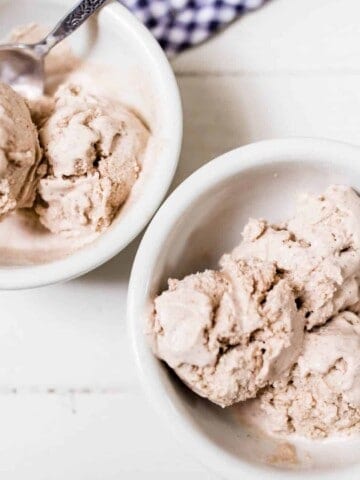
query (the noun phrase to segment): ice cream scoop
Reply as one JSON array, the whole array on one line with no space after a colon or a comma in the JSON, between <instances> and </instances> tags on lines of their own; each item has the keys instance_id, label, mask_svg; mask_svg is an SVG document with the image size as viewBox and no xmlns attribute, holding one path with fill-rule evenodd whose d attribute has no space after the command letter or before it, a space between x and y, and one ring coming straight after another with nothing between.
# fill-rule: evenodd
<instances>
[{"instance_id":1,"label":"ice cream scoop","mask_svg":"<svg viewBox=\"0 0 360 480\"><path fill-rule=\"evenodd\" d=\"M29 98L34 98L38 97L43 93L44 87L44 58L54 46L75 31L78 27L104 4L107 0L82 0L65 16L45 38L38 42L33 44L15 43L0 46L0 81L5 83L11 85L14 90Z\"/></svg>"},{"instance_id":2,"label":"ice cream scoop","mask_svg":"<svg viewBox=\"0 0 360 480\"><path fill-rule=\"evenodd\" d=\"M42 224L53 233L71 235L100 232L108 227L129 195L141 169L143 156L149 136L149 131L137 116L118 102L92 94L77 85L69 84L59 88L54 98L55 104L53 112L40 131L40 142L44 150L44 162L47 168L47 173L40 181L38 200L35 209Z\"/></svg>"},{"instance_id":3,"label":"ice cream scoop","mask_svg":"<svg viewBox=\"0 0 360 480\"><path fill-rule=\"evenodd\" d=\"M192 390L224 407L254 397L264 388L286 377L303 348L304 326L310 331L321 326L346 309L359 314L360 222L360 198L349 186L334 185L327 188L322 195L305 195L300 198L295 216L282 224L271 224L263 220L250 219L244 229L242 242L229 254L225 254L220 261L220 269L216 271L209 270L177 280L169 279L169 289L154 299L154 308L148 322L150 337L155 354L167 363ZM360 403L360 391L356 391L356 401ZM334 348L328 347L333 354Z\"/></svg>"},{"instance_id":4,"label":"ice cream scoop","mask_svg":"<svg viewBox=\"0 0 360 480\"><path fill-rule=\"evenodd\" d=\"M295 433L311 438L323 438L333 434L359 432L360 425L360 316L345 310L323 326L305 334L303 350L289 377L282 379L263 391L257 399L240 405L238 412L245 422L271 434L280 435Z\"/></svg>"},{"instance_id":5,"label":"ice cream scoop","mask_svg":"<svg viewBox=\"0 0 360 480\"><path fill-rule=\"evenodd\" d=\"M227 255L219 271L210 270L186 277L182 280L169 280L169 289L155 299L153 313L148 322L148 333L154 351L158 357L164 360L193 391L223 407L254 397L259 390L279 378L292 367L298 356L302 345L304 321L297 308L294 293L287 281L279 278L274 264L255 260L245 261L234 261Z\"/></svg>"},{"instance_id":6,"label":"ice cream scoop","mask_svg":"<svg viewBox=\"0 0 360 480\"><path fill-rule=\"evenodd\" d=\"M275 262L286 278L292 282L299 293L298 301L305 316L307 330L325 323L329 318L346 309L358 309L359 295L360 241L360 199L356 192L348 186L333 185L328 187L322 195L303 194L298 199L295 215L288 221L282 224L274 225L264 220L250 220L243 231L243 241L232 251L233 258L258 258L268 262Z\"/></svg>"},{"instance_id":7,"label":"ice cream scoop","mask_svg":"<svg viewBox=\"0 0 360 480\"><path fill-rule=\"evenodd\" d=\"M41 157L37 131L31 119L30 112L23 98L7 85L0 83L0 219L17 208L31 207L35 197L39 177L38 168Z\"/></svg>"}]
</instances>

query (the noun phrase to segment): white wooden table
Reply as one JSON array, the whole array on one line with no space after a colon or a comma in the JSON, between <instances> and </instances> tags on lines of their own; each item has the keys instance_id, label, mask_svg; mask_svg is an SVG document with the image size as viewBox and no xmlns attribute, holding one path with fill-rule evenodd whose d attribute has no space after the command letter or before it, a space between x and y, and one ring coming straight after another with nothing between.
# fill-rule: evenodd
<instances>
[{"instance_id":1,"label":"white wooden table","mask_svg":"<svg viewBox=\"0 0 360 480\"><path fill-rule=\"evenodd\" d=\"M184 454L147 404L137 379L132 356L127 344L125 317L125 298L120 287L126 285L138 241L100 269L70 283L33 291L0 293L0 479L72 480L153 479L214 480L218 477ZM264 8L243 18L207 44L182 55L173 62L183 98L185 118L184 146L176 184L205 162L225 151L246 143L266 138L290 136L318 136L360 144L360 0L271 0Z\"/></svg>"}]
</instances>

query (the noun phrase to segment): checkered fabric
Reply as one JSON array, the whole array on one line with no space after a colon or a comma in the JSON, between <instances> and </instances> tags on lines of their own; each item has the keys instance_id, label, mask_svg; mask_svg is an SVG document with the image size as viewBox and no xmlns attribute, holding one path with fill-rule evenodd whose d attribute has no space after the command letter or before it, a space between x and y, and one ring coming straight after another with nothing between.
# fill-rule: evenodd
<instances>
[{"instance_id":1,"label":"checkered fabric","mask_svg":"<svg viewBox=\"0 0 360 480\"><path fill-rule=\"evenodd\" d=\"M185 49L204 41L214 33L231 22L240 15L248 11L259 7L267 0L119 0L137 16L152 32L168 55L171 56Z\"/></svg>"}]
</instances>

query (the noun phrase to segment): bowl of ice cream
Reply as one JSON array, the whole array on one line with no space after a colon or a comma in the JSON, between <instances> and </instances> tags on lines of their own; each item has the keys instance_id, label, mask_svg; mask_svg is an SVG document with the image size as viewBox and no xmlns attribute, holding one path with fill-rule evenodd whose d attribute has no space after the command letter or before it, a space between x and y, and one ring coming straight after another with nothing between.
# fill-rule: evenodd
<instances>
[{"instance_id":1,"label":"bowl of ice cream","mask_svg":"<svg viewBox=\"0 0 360 480\"><path fill-rule=\"evenodd\" d=\"M0 86L0 289L28 288L71 279L100 265L125 248L146 225L160 204L171 182L177 166L182 136L182 111L177 84L170 66L162 50L149 32L118 1L107 5L67 40L52 51L45 62L46 80L44 97L26 100L5 85ZM72 1L52 2L27 2L23 0L14 5L10 2L0 0L0 27L4 41L12 40L31 43L42 37L72 5Z\"/></svg>"},{"instance_id":2,"label":"bowl of ice cream","mask_svg":"<svg viewBox=\"0 0 360 480\"><path fill-rule=\"evenodd\" d=\"M360 472L358 453L360 438L359 353L360 349L359 284L360 258L360 199L355 190L360 186L359 147L330 141L306 139L290 139L260 142L230 152L207 164L182 183L163 204L145 233L134 263L129 287L128 324L141 381L152 404L179 441L204 464L230 479L244 475L248 478L336 478L355 478Z\"/></svg>"}]
</instances>

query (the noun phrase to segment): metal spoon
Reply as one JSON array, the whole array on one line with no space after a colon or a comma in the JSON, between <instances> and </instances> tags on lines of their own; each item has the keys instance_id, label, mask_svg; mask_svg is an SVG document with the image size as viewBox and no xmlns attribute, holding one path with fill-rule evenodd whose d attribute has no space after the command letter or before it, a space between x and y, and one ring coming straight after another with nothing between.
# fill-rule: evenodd
<instances>
[{"instance_id":1,"label":"metal spoon","mask_svg":"<svg viewBox=\"0 0 360 480\"><path fill-rule=\"evenodd\" d=\"M76 30L82 23L100 8L107 0L82 0L66 15L44 39L34 44L27 44L19 43L0 45L0 82L7 83L16 91L29 98L35 98L43 94L44 88L44 58L53 47Z\"/></svg>"}]
</instances>

